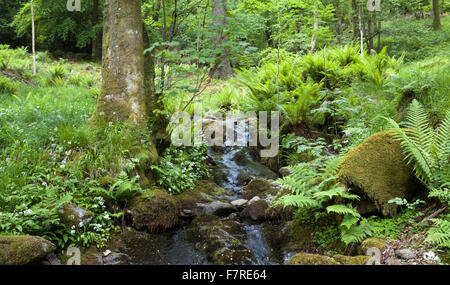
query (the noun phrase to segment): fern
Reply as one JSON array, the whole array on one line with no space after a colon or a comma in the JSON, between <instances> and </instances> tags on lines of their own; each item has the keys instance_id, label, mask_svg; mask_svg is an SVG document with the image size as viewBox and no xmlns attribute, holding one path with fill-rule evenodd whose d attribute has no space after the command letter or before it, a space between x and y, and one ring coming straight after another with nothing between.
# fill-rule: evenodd
<instances>
[{"instance_id":1,"label":"fern","mask_svg":"<svg viewBox=\"0 0 450 285\"><path fill-rule=\"evenodd\" d=\"M283 196L277 199L275 204L281 203L285 206L292 206L307 209L313 211L318 211L322 213L325 209L327 214L334 213L344 216L343 220L339 227L341 231L341 240L347 244L358 242L373 233L373 229L360 215L356 209L350 205L339 204L329 205L324 209L323 204L337 197L343 198L349 200L359 200L360 196L348 193L346 188L341 186L337 179L341 158L328 158L321 157L310 163L301 163L289 168L292 174L279 180L278 181L283 188L292 192L292 194Z\"/></svg>"},{"instance_id":2,"label":"fern","mask_svg":"<svg viewBox=\"0 0 450 285\"><path fill-rule=\"evenodd\" d=\"M387 118L388 123L392 126L391 133L394 139L400 141L400 144L404 151L405 156L408 163L412 164L416 175L430 189L442 188L440 187L448 182L450 177L449 173L450 169L449 165L450 153L450 111L447 111L445 119L437 130L434 130L428 123L426 111L420 103L414 99L409 109L407 117L407 121L403 124L407 129L403 129L393 120Z\"/></svg>"},{"instance_id":3,"label":"fern","mask_svg":"<svg viewBox=\"0 0 450 285\"><path fill-rule=\"evenodd\" d=\"M436 224L428 230L428 235L425 241L436 244L439 247L445 247L450 248L450 215L447 215L447 219L432 219L432 221Z\"/></svg>"},{"instance_id":4,"label":"fern","mask_svg":"<svg viewBox=\"0 0 450 285\"><path fill-rule=\"evenodd\" d=\"M374 229L366 220L362 220L360 224L359 225L355 223L348 230L343 227L340 228L344 228L341 232L341 238L344 243L348 245L349 244L359 242L370 236L374 234Z\"/></svg>"},{"instance_id":5,"label":"fern","mask_svg":"<svg viewBox=\"0 0 450 285\"><path fill-rule=\"evenodd\" d=\"M336 213L346 215L350 215L356 217L360 217L360 215L355 208L352 208L351 205L330 205L332 206L328 206L326 209L328 213Z\"/></svg>"}]
</instances>

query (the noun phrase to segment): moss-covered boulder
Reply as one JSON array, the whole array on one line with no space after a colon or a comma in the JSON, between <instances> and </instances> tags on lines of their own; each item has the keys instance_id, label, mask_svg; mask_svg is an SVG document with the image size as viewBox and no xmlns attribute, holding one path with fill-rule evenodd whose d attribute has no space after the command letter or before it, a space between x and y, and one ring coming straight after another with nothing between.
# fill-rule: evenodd
<instances>
[{"instance_id":1,"label":"moss-covered boulder","mask_svg":"<svg viewBox=\"0 0 450 285\"><path fill-rule=\"evenodd\" d=\"M370 258L367 256L352 256L336 255L332 257L327 256L323 255L306 253L298 253L289 260L288 265L365 265Z\"/></svg>"},{"instance_id":2,"label":"moss-covered boulder","mask_svg":"<svg viewBox=\"0 0 450 285\"><path fill-rule=\"evenodd\" d=\"M379 238L367 238L369 239L365 239L361 244L358 249L358 251L361 255L365 255L366 254L368 249L371 248L375 248L379 249L382 254L386 248L386 240Z\"/></svg>"},{"instance_id":3,"label":"moss-covered boulder","mask_svg":"<svg viewBox=\"0 0 450 285\"><path fill-rule=\"evenodd\" d=\"M131 221L131 225L138 230L145 230L150 233L164 231L172 227L177 224L180 212L180 204L179 200L165 191L160 189L146 190L142 195L132 198L126 211L127 215Z\"/></svg>"},{"instance_id":4,"label":"moss-covered boulder","mask_svg":"<svg viewBox=\"0 0 450 285\"><path fill-rule=\"evenodd\" d=\"M255 196L264 197L268 195L276 195L278 191L278 189L273 186L272 183L265 179L261 178L257 178L255 179L254 179L244 188L242 196L245 199L249 200L255 197Z\"/></svg>"},{"instance_id":5,"label":"moss-covered boulder","mask_svg":"<svg viewBox=\"0 0 450 285\"><path fill-rule=\"evenodd\" d=\"M233 220L225 219L220 219L213 215L209 216L204 216L195 218L192 223L188 231L188 240L196 244L197 248L205 253L209 259L215 264L224 265L236 264L240 265L247 264L252 264L254 258L251 252L246 246L246 233L241 224Z\"/></svg>"},{"instance_id":6,"label":"moss-covered boulder","mask_svg":"<svg viewBox=\"0 0 450 285\"><path fill-rule=\"evenodd\" d=\"M288 265L332 265L337 263L331 258L330 257L316 254L304 253L299 253L293 256L292 256L288 263Z\"/></svg>"},{"instance_id":7,"label":"moss-covered boulder","mask_svg":"<svg viewBox=\"0 0 450 285\"><path fill-rule=\"evenodd\" d=\"M412 168L406 164L401 148L399 143L393 140L387 131L376 134L365 140L362 144L348 152L342 162L339 174L341 181L354 190L368 197L382 214L386 216L395 214L397 210L397 205L388 203L389 200L397 197L409 199L420 186L417 180L413 174Z\"/></svg>"},{"instance_id":8,"label":"moss-covered boulder","mask_svg":"<svg viewBox=\"0 0 450 285\"><path fill-rule=\"evenodd\" d=\"M40 264L54 249L53 245L48 241L40 237L32 236L0 236L0 265L19 265Z\"/></svg>"},{"instance_id":9,"label":"moss-covered boulder","mask_svg":"<svg viewBox=\"0 0 450 285\"><path fill-rule=\"evenodd\" d=\"M262 221L266 219L266 211L269 207L266 201L264 200L258 200L252 203L249 202L247 207L240 213L240 217L246 219L250 219L254 221Z\"/></svg>"},{"instance_id":10,"label":"moss-covered boulder","mask_svg":"<svg viewBox=\"0 0 450 285\"><path fill-rule=\"evenodd\" d=\"M58 215L62 223L64 223L68 228L77 227L82 227L88 224L93 220L94 214L90 211L72 204L63 204L58 211Z\"/></svg>"}]
</instances>

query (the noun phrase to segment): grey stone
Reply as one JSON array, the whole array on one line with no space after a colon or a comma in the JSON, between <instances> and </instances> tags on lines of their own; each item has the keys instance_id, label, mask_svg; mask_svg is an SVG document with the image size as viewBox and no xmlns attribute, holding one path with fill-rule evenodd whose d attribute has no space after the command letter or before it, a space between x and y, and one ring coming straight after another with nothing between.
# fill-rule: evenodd
<instances>
[{"instance_id":1,"label":"grey stone","mask_svg":"<svg viewBox=\"0 0 450 285\"><path fill-rule=\"evenodd\" d=\"M228 216L232 213L237 212L237 208L231 204L219 201L214 201L212 202L207 204L197 203L197 207L203 208L203 214L206 215L215 215L220 217L224 217Z\"/></svg>"},{"instance_id":2,"label":"grey stone","mask_svg":"<svg viewBox=\"0 0 450 285\"><path fill-rule=\"evenodd\" d=\"M405 249L396 250L395 253L398 258L405 259L413 259L417 256L417 252L415 250L408 248L403 248Z\"/></svg>"}]
</instances>

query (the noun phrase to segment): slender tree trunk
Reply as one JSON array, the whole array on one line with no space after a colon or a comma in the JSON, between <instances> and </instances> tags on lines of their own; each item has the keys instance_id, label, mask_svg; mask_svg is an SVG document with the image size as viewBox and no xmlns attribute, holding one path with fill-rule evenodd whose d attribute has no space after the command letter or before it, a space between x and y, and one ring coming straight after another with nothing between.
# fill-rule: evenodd
<instances>
[{"instance_id":1,"label":"slender tree trunk","mask_svg":"<svg viewBox=\"0 0 450 285\"><path fill-rule=\"evenodd\" d=\"M378 54L381 50L381 20L378 20L377 27L377 52Z\"/></svg>"},{"instance_id":2,"label":"slender tree trunk","mask_svg":"<svg viewBox=\"0 0 450 285\"><path fill-rule=\"evenodd\" d=\"M313 28L313 32L311 44L311 51L314 51L316 47L317 39L317 32L319 28L318 17L318 13L317 0L315 0L314 3L314 9L313 13L314 19Z\"/></svg>"},{"instance_id":3,"label":"slender tree trunk","mask_svg":"<svg viewBox=\"0 0 450 285\"><path fill-rule=\"evenodd\" d=\"M103 42L102 61L102 83L100 97L95 111L91 120L96 121L103 119L108 122L119 121L130 121L135 123L140 127L145 127L149 114L146 104L146 92L144 82L143 25L141 11L141 0L106 0L104 8Z\"/></svg>"},{"instance_id":4,"label":"slender tree trunk","mask_svg":"<svg viewBox=\"0 0 450 285\"><path fill-rule=\"evenodd\" d=\"M341 45L342 43L342 13L340 5L340 0L335 0L334 2L334 6L335 8L337 21L336 26L337 41L338 45Z\"/></svg>"},{"instance_id":5,"label":"slender tree trunk","mask_svg":"<svg viewBox=\"0 0 450 285\"><path fill-rule=\"evenodd\" d=\"M36 76L36 61L35 44L35 31L34 14L34 0L31 0L31 8L32 26L32 48L33 66L33 76Z\"/></svg>"},{"instance_id":6,"label":"slender tree trunk","mask_svg":"<svg viewBox=\"0 0 450 285\"><path fill-rule=\"evenodd\" d=\"M216 52L216 63L211 69L210 73L210 77L215 78L226 79L232 75L231 61L228 57L229 53L228 49L223 46L228 40L227 36L227 32L223 31L227 28L226 13L226 0L212 0L212 10L213 22L214 36L212 40L214 49Z\"/></svg>"},{"instance_id":7,"label":"slender tree trunk","mask_svg":"<svg viewBox=\"0 0 450 285\"><path fill-rule=\"evenodd\" d=\"M361 54L363 53L364 47L364 33L363 20L362 16L363 17L362 5L359 1L358 16L359 23L360 37L360 44Z\"/></svg>"},{"instance_id":8,"label":"slender tree trunk","mask_svg":"<svg viewBox=\"0 0 450 285\"><path fill-rule=\"evenodd\" d=\"M352 0L352 16L353 32L353 36L355 40L360 38L360 32L358 27L359 17L359 8L357 0Z\"/></svg>"},{"instance_id":9,"label":"slender tree trunk","mask_svg":"<svg viewBox=\"0 0 450 285\"><path fill-rule=\"evenodd\" d=\"M369 52L374 49L373 40L374 36L372 26L372 17L373 16L369 15L368 22L368 29L367 33L369 38L368 39L368 50Z\"/></svg>"},{"instance_id":10,"label":"slender tree trunk","mask_svg":"<svg viewBox=\"0 0 450 285\"><path fill-rule=\"evenodd\" d=\"M166 0L162 0L163 12L163 42L166 42L167 40L167 27L166 8ZM163 91L165 87L165 59L164 55L162 55L161 60L161 84L160 82L161 90ZM164 43L162 48L165 50L166 49L166 45Z\"/></svg>"},{"instance_id":11,"label":"slender tree trunk","mask_svg":"<svg viewBox=\"0 0 450 285\"><path fill-rule=\"evenodd\" d=\"M433 9L433 21L432 25L434 29L437 29L441 27L440 18L439 0L434 0L432 1Z\"/></svg>"},{"instance_id":12,"label":"slender tree trunk","mask_svg":"<svg viewBox=\"0 0 450 285\"><path fill-rule=\"evenodd\" d=\"M101 55L101 35L98 33L96 33L93 38L92 41L92 55L91 53L92 58L99 58ZM93 27L95 27L99 22L99 0L93 0L92 22Z\"/></svg>"}]
</instances>

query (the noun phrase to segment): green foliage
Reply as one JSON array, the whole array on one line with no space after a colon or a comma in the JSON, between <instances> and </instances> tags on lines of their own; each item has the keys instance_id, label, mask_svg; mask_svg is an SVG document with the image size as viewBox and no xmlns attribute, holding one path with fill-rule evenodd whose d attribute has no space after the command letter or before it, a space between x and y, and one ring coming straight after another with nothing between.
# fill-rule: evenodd
<instances>
[{"instance_id":1,"label":"green foliage","mask_svg":"<svg viewBox=\"0 0 450 285\"><path fill-rule=\"evenodd\" d=\"M447 109L446 116L436 131L429 124L426 111L423 107L417 100L413 100L410 106L406 122L402 125L406 128L402 129L394 120L388 119L393 128L392 132L395 139L399 140L401 145L404 150L406 158L413 166L416 175L427 187L430 190L429 197L437 197L448 207L450 200L450 111ZM429 229L427 240L434 243L438 246L445 247L449 246L450 229L447 215L443 220L438 218L431 220L436 224Z\"/></svg>"},{"instance_id":2,"label":"green foliage","mask_svg":"<svg viewBox=\"0 0 450 285\"><path fill-rule=\"evenodd\" d=\"M278 180L282 187L293 193L281 197L275 202L287 206L292 206L301 208L304 210L321 213L325 210L327 214L335 214L343 216L343 220L339 227L341 234L341 240L346 244L357 242L372 234L373 228L359 214L353 206L335 202L340 200L343 201L360 200L359 196L349 193L337 180L337 176L340 158L328 158L322 156L309 163L301 163L289 168L292 173L288 176Z\"/></svg>"},{"instance_id":3,"label":"green foliage","mask_svg":"<svg viewBox=\"0 0 450 285\"><path fill-rule=\"evenodd\" d=\"M3 77L0 76L0 94L3 93L5 93L11 95L17 92L17 88L16 86L10 79Z\"/></svg>"},{"instance_id":4,"label":"green foliage","mask_svg":"<svg viewBox=\"0 0 450 285\"><path fill-rule=\"evenodd\" d=\"M368 220L374 230L372 236L378 238L394 240L399 239L406 228L410 224L414 222L414 218L417 216L417 212L410 209L407 209L400 212L396 217L392 218L386 218L370 217Z\"/></svg>"},{"instance_id":5,"label":"green foliage","mask_svg":"<svg viewBox=\"0 0 450 285\"><path fill-rule=\"evenodd\" d=\"M413 165L416 176L427 185L430 190L434 190L438 189L443 190L445 186L450 180L450 169L449 165L450 153L450 111L447 111L446 117L436 132L429 124L426 111L423 107L417 100L413 100L408 113L406 121L403 124L404 130L392 119L387 119L392 127L392 133L394 138L399 141L404 150L407 161Z\"/></svg>"},{"instance_id":6,"label":"green foliage","mask_svg":"<svg viewBox=\"0 0 450 285\"><path fill-rule=\"evenodd\" d=\"M450 248L450 215L447 215L443 218L437 219L433 219L431 220L435 223L428 231L428 235L426 241L429 242L436 244L439 247Z\"/></svg>"},{"instance_id":7,"label":"green foliage","mask_svg":"<svg viewBox=\"0 0 450 285\"><path fill-rule=\"evenodd\" d=\"M206 150L205 146L197 147L187 147L179 148L171 146L165 152L159 166L151 166L151 168L157 171L159 177L157 180L157 184L165 189L172 194L178 194L186 190L193 189L193 188L198 180L209 176L209 172L205 162L206 159L205 154Z\"/></svg>"},{"instance_id":8,"label":"green foliage","mask_svg":"<svg viewBox=\"0 0 450 285\"><path fill-rule=\"evenodd\" d=\"M122 171L117 178L116 183L112 184L108 191L102 188L93 188L92 191L108 199L113 201L116 205L124 205L134 194L143 192L142 190L138 182L137 183L138 176L133 177L130 179L128 175L125 171Z\"/></svg>"}]
</instances>

